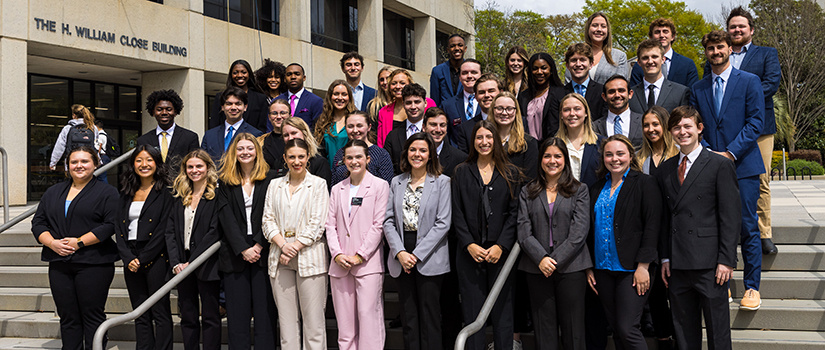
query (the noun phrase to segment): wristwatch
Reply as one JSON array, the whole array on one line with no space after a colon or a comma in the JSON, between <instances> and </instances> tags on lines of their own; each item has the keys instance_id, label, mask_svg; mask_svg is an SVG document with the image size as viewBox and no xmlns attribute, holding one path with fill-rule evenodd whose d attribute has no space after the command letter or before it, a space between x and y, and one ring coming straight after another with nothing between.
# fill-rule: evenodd
<instances>
[{"instance_id":1,"label":"wristwatch","mask_svg":"<svg viewBox=\"0 0 825 350\"><path fill-rule=\"evenodd\" d=\"M84 242L82 240L79 236L77 239L77 244L78 248L84 248L85 246Z\"/></svg>"}]
</instances>

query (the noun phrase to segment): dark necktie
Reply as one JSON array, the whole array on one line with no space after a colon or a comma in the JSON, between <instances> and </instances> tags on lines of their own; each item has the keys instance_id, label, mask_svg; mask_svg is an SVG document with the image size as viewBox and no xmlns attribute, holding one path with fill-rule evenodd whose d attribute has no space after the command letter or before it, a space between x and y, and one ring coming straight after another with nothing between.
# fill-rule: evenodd
<instances>
[{"instance_id":1,"label":"dark necktie","mask_svg":"<svg viewBox=\"0 0 825 350\"><path fill-rule=\"evenodd\" d=\"M647 107L649 108L654 106L655 104L655 92L656 86L652 84L648 86L649 93L648 91Z\"/></svg>"}]
</instances>

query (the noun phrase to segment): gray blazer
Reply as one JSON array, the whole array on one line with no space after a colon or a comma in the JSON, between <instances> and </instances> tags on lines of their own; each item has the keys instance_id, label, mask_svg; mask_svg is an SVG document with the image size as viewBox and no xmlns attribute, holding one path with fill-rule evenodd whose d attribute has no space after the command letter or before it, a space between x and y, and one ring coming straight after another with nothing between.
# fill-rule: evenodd
<instances>
[{"instance_id":1,"label":"gray blazer","mask_svg":"<svg viewBox=\"0 0 825 350\"><path fill-rule=\"evenodd\" d=\"M637 152L641 149L643 141L643 124L642 115L631 110L630 127L628 135L631 142ZM608 138L606 122L607 114L606 114L593 122L593 128L596 133Z\"/></svg>"},{"instance_id":2,"label":"gray blazer","mask_svg":"<svg viewBox=\"0 0 825 350\"><path fill-rule=\"evenodd\" d=\"M622 51L613 47L611 50L611 57L616 64L614 65L609 64L607 60L603 57L594 71L591 76L594 81L600 84L604 85L608 78L614 75L619 74L630 80L630 68L628 63L626 54ZM565 82L571 82L571 76L568 69L565 72Z\"/></svg>"},{"instance_id":3,"label":"gray blazer","mask_svg":"<svg viewBox=\"0 0 825 350\"><path fill-rule=\"evenodd\" d=\"M550 215L546 192L542 191L535 199L529 199L526 185L522 190L519 197L518 228L518 240L521 247L529 259L521 259L519 269L528 273L541 274L537 264L547 255L557 261L557 272L566 273L581 271L593 266L589 251L586 247L586 239L590 226L590 201L588 187L582 183L575 194L569 198L557 195L552 214L552 236L553 248L549 246L551 231L548 226Z\"/></svg>"},{"instance_id":4,"label":"gray blazer","mask_svg":"<svg viewBox=\"0 0 825 350\"><path fill-rule=\"evenodd\" d=\"M689 103L690 89L682 85L665 79L662 84L661 90L655 104L664 108L670 113L675 108L679 106L688 105ZM632 88L634 94L629 103L631 111L642 114L648 109L646 94L643 81Z\"/></svg>"},{"instance_id":5,"label":"gray blazer","mask_svg":"<svg viewBox=\"0 0 825 350\"><path fill-rule=\"evenodd\" d=\"M415 249L411 253L417 257L419 261L416 265L418 272L426 276L434 276L450 272L450 266L447 233L451 225L451 195L450 178L444 175L436 177L427 174L423 187L419 211L418 234ZM396 257L399 252L405 251L403 229L403 216L404 194L410 180L410 172L405 172L393 178L390 184L390 195L384 222L384 234L389 246L389 253L387 263L391 277L397 278L403 270Z\"/></svg>"}]
</instances>

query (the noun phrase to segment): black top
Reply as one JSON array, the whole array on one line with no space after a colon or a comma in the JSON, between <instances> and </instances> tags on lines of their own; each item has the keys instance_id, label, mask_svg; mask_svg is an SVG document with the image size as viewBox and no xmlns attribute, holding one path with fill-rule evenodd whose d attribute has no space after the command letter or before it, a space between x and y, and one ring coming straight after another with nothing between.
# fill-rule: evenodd
<instances>
[{"instance_id":1,"label":"black top","mask_svg":"<svg viewBox=\"0 0 825 350\"><path fill-rule=\"evenodd\" d=\"M167 223L167 230L165 235L170 265L173 267L181 263L190 263L202 254L210 247L219 240L218 230L217 199L210 200L201 197L195 213L189 244L189 256L188 260L184 242L185 221L184 210L190 210L184 206L180 198L173 198L172 210ZM198 269L195 274L200 281L216 281L220 279L218 272L218 254L211 257L202 265Z\"/></svg>"},{"instance_id":2,"label":"black top","mask_svg":"<svg viewBox=\"0 0 825 350\"><path fill-rule=\"evenodd\" d=\"M454 173L456 167L467 159L468 155L465 153L449 144L446 140L444 140L441 152L438 155L439 161L442 167L442 173L448 177L452 177Z\"/></svg>"},{"instance_id":3,"label":"black top","mask_svg":"<svg viewBox=\"0 0 825 350\"><path fill-rule=\"evenodd\" d=\"M73 254L63 257L46 246L42 249L41 260L46 262L59 261L86 264L101 264L112 263L118 260L118 252L116 244L112 237L114 233L118 210L118 193L114 187L92 178L71 202L67 214L64 214L65 202L72 183L70 179L49 187L42 196L41 201L32 220L32 232L36 240L44 232L49 232L54 239L76 238L90 232L94 234L100 242L80 249Z\"/></svg>"},{"instance_id":4,"label":"black top","mask_svg":"<svg viewBox=\"0 0 825 350\"><path fill-rule=\"evenodd\" d=\"M244 121L250 124L257 129L267 131L268 117L268 111L269 105L267 97L263 94L248 88L247 94L248 98L247 110L243 114ZM223 91L217 93L210 109L209 120L209 125L208 129L211 129L222 124L225 119L225 114L221 109L220 98Z\"/></svg>"},{"instance_id":5,"label":"black top","mask_svg":"<svg viewBox=\"0 0 825 350\"><path fill-rule=\"evenodd\" d=\"M389 153L393 166L394 175L398 175L401 174L400 165L404 145L406 142L406 130L404 126L398 128L394 127L388 134L385 140L383 148Z\"/></svg>"},{"instance_id":6,"label":"black top","mask_svg":"<svg viewBox=\"0 0 825 350\"><path fill-rule=\"evenodd\" d=\"M122 194L120 200L118 221L115 226L117 244L121 259L126 266L135 258L139 260L141 269L149 267L158 257L167 256L165 235L168 218L174 200L166 188L159 191L152 189L149 193L144 203L139 216L137 230L137 236L135 241L128 241L129 233L129 209L133 201L132 196Z\"/></svg>"},{"instance_id":7,"label":"black top","mask_svg":"<svg viewBox=\"0 0 825 350\"><path fill-rule=\"evenodd\" d=\"M508 154L510 162L521 170L524 176L523 183L526 183L537 177L538 173L539 156L538 143L536 139L526 133L524 136L527 145L527 149L517 153ZM507 144L505 144L505 150L508 148Z\"/></svg>"},{"instance_id":8,"label":"black top","mask_svg":"<svg viewBox=\"0 0 825 350\"><path fill-rule=\"evenodd\" d=\"M616 200L614 218L614 235L618 257L623 269L636 270L636 263L647 263L654 262L657 258L657 243L661 228L662 210L662 198L656 178L634 170L630 170L626 176ZM587 240L587 245L594 259L594 238L595 218L594 209L599 196L607 181L607 177L602 177L590 189L590 195L591 225Z\"/></svg>"},{"instance_id":9,"label":"black top","mask_svg":"<svg viewBox=\"0 0 825 350\"><path fill-rule=\"evenodd\" d=\"M168 146L167 160L164 163L172 173L169 174L175 174L170 176L174 177L180 170L180 163L184 156L190 152L200 147L198 136L195 132L184 128L179 125L175 125L174 132ZM152 146L160 150L156 129L152 129L137 139L137 145L145 144Z\"/></svg>"},{"instance_id":10,"label":"black top","mask_svg":"<svg viewBox=\"0 0 825 350\"><path fill-rule=\"evenodd\" d=\"M285 169L283 157L285 144L281 135L283 134L271 132L267 134L266 133L262 146L263 157L271 169L275 170L278 169Z\"/></svg>"},{"instance_id":11,"label":"black top","mask_svg":"<svg viewBox=\"0 0 825 350\"><path fill-rule=\"evenodd\" d=\"M262 220L267 189L274 175L271 171L266 179L255 182L254 187L251 213L250 217L252 236L247 234L248 229L243 189L241 185L231 185L221 182L218 188L217 198L218 202L219 232L222 244L220 251L220 272L242 272L247 263L240 254L257 243L262 246L261 257L256 263L263 268L268 266L269 243L263 235Z\"/></svg>"},{"instance_id":12,"label":"black top","mask_svg":"<svg viewBox=\"0 0 825 350\"><path fill-rule=\"evenodd\" d=\"M481 176L475 163L469 163L465 162L458 165L451 180L452 193L453 223L452 227L456 233L458 245L456 249L463 250L470 244L475 243L481 245L491 242L500 245L505 252L511 250L516 239L516 228L518 209L518 203L517 196L520 189L518 183L512 183L512 192L505 179L495 169L489 184L483 184Z\"/></svg>"}]
</instances>

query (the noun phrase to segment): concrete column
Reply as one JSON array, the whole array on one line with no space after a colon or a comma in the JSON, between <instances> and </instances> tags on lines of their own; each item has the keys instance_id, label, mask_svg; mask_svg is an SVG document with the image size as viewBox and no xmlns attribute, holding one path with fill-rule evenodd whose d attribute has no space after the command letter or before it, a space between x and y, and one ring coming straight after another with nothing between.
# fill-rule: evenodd
<instances>
[{"instance_id":1,"label":"concrete column","mask_svg":"<svg viewBox=\"0 0 825 350\"><path fill-rule=\"evenodd\" d=\"M27 141L28 117L26 112L27 100L27 69L21 69L21 63L27 62L27 45L25 41L8 37L0 37L0 119L2 123L0 130L0 144L6 151L8 155L8 169L1 169L9 175L9 205L26 205L27 177ZM0 186L0 194L2 194L2 186Z\"/></svg>"},{"instance_id":2,"label":"concrete column","mask_svg":"<svg viewBox=\"0 0 825 350\"><path fill-rule=\"evenodd\" d=\"M205 105L204 71L196 69L183 69L179 70L142 73L142 101L145 101L149 94L156 90L165 89L173 89L180 95L184 103L184 108L181 113L176 119L176 124L196 132L201 138L206 129L206 117L207 113ZM157 124L148 111L144 111L142 119L142 128L143 132L154 129Z\"/></svg>"},{"instance_id":3,"label":"concrete column","mask_svg":"<svg viewBox=\"0 0 825 350\"><path fill-rule=\"evenodd\" d=\"M311 40L311 0L283 0L279 1L280 25L280 35L289 38L309 43Z\"/></svg>"},{"instance_id":4,"label":"concrete column","mask_svg":"<svg viewBox=\"0 0 825 350\"><path fill-rule=\"evenodd\" d=\"M435 17L427 16L414 19L414 31L415 63L416 71L421 72L427 72L436 65L437 44L435 38L436 30L435 26L436 22Z\"/></svg>"},{"instance_id":5,"label":"concrete column","mask_svg":"<svg viewBox=\"0 0 825 350\"><path fill-rule=\"evenodd\" d=\"M383 44L384 40L383 7L383 0L359 0L357 5L358 7L358 47L359 53L367 59L375 60L380 62L384 62L384 48Z\"/></svg>"}]
</instances>

